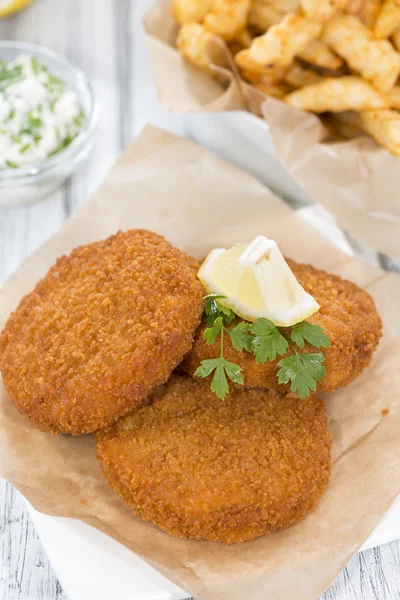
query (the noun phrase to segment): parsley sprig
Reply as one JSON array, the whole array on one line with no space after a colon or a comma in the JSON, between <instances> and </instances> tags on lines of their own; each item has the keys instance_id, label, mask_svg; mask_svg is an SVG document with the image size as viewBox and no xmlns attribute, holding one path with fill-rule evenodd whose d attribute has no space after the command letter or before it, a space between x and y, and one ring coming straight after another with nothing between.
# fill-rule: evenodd
<instances>
[{"instance_id":1,"label":"parsley sprig","mask_svg":"<svg viewBox=\"0 0 400 600\"><path fill-rule=\"evenodd\" d=\"M293 352L278 362L278 384L290 384L290 389L303 399L309 396L311 392L316 390L316 385L326 374L323 353L300 353L296 347L303 349L306 343L318 348L330 347L330 342L320 326L304 321L287 328L277 326L267 319L261 318L252 323L241 320L234 326L228 327L237 317L235 313L218 301L223 295L211 294L205 297L205 308L204 317L208 326L204 332L204 338L207 344L213 345L220 336L220 354L218 358L203 360L194 375L204 378L214 373L210 389L222 400L229 392L228 379L234 383L244 384L244 375L240 366L227 360L224 356L224 336L229 335L233 348L239 352L244 351L254 354L256 362L262 364L268 361L273 361L291 351Z\"/></svg>"},{"instance_id":2,"label":"parsley sprig","mask_svg":"<svg viewBox=\"0 0 400 600\"><path fill-rule=\"evenodd\" d=\"M244 384L244 378L242 370L240 366L225 359L224 354L224 338L225 334L229 335L231 339L233 347L238 350L250 349L251 336L246 333L249 328L249 324L241 323L230 329L226 328L236 317L235 313L218 302L219 295L212 294L205 297L205 320L209 326L204 333L204 337L207 343L211 345L215 343L216 339L220 336L220 356L217 358L203 360L200 366L195 372L195 376L204 378L214 373L211 385L211 389L219 399L224 399L229 392L228 379L235 383Z\"/></svg>"}]
</instances>

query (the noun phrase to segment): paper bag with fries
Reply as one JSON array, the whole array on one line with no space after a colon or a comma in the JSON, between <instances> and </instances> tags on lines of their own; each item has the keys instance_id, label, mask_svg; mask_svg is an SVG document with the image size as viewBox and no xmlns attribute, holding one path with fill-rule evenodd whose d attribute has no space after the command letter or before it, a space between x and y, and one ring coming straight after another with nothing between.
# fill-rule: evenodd
<instances>
[{"instance_id":1,"label":"paper bag with fries","mask_svg":"<svg viewBox=\"0 0 400 600\"><path fill-rule=\"evenodd\" d=\"M400 56L400 0L241 0L158 0L146 19L153 75L164 109L181 111L207 111L245 109L264 117L268 124L278 156L314 200L326 206L345 228L360 241L394 258L400 258L400 203L397 198L400 181Z\"/></svg>"}]
</instances>

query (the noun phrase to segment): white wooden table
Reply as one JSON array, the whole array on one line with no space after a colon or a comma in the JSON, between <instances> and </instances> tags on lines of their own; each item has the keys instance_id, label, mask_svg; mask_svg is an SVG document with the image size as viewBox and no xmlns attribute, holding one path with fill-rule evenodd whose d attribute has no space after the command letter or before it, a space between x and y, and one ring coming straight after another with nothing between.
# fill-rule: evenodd
<instances>
[{"instance_id":1,"label":"white wooden table","mask_svg":"<svg viewBox=\"0 0 400 600\"><path fill-rule=\"evenodd\" d=\"M65 54L89 74L101 104L101 121L98 144L89 163L82 168L65 187L44 202L28 208L0 209L0 283L44 240L61 227L63 223L88 197L99 184L116 157L148 121L177 133L184 133L184 122L179 116L163 114L158 107L148 70L141 21L151 0L36 0L32 7L14 18L0 22L0 38L24 40L48 46ZM48 561L25 509L24 501L8 484L0 480L0 600L59 600L65 597ZM323 600L400 600L400 543L396 542L356 555L325 595Z\"/></svg>"}]
</instances>

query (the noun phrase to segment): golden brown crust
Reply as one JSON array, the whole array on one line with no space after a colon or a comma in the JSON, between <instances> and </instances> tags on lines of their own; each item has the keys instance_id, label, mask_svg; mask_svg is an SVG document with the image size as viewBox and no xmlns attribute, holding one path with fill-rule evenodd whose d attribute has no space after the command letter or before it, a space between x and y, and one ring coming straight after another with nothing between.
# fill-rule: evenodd
<instances>
[{"instance_id":1,"label":"golden brown crust","mask_svg":"<svg viewBox=\"0 0 400 600\"><path fill-rule=\"evenodd\" d=\"M317 350L325 355L326 377L318 383L318 390L333 393L337 388L347 385L356 379L369 364L373 353L377 348L382 332L382 324L373 300L369 294L350 281L344 280L337 276L304 264L299 264L294 261L286 259L300 284L317 300L322 308L307 321L320 325L331 340L331 348ZM227 338L225 352L226 359L242 365L246 386L273 389L280 391L289 391L289 385L279 385L276 376L279 360L258 365L250 353L235 351ZM184 371L193 374L203 359L216 358L219 354L218 343L209 347L203 339L204 326L203 324L196 333L194 346L180 367ZM303 352L315 352L315 348L306 344Z\"/></svg>"},{"instance_id":2,"label":"golden brown crust","mask_svg":"<svg viewBox=\"0 0 400 600\"><path fill-rule=\"evenodd\" d=\"M112 426L95 434L98 456L104 476L113 489L138 516L153 523L173 536L230 543L250 540L288 526L304 517L316 504L323 493L329 479L331 442L324 405L314 394L300 403L293 395L282 396L272 392L253 390L235 390L223 402L211 393L208 382L199 382L187 376L173 375L169 382L155 393L153 403L138 409Z\"/></svg>"},{"instance_id":3,"label":"golden brown crust","mask_svg":"<svg viewBox=\"0 0 400 600\"><path fill-rule=\"evenodd\" d=\"M42 430L57 433L84 434L108 425L140 403L158 385L165 382L174 368L191 346L195 330L201 319L203 290L196 276L193 260L174 247L162 237L143 229L117 233L106 240L77 248L68 256L61 257L30 294L24 297L16 310L10 317L0 337L0 366L4 383L19 410Z\"/></svg>"}]
</instances>

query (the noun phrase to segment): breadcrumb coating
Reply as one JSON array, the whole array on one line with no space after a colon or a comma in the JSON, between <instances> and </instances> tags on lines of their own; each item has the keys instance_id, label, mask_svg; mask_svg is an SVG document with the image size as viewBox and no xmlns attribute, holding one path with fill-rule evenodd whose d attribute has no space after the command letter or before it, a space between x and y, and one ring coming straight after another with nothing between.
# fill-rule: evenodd
<instances>
[{"instance_id":1,"label":"breadcrumb coating","mask_svg":"<svg viewBox=\"0 0 400 600\"><path fill-rule=\"evenodd\" d=\"M317 385L317 390L331 393L355 380L370 363L372 356L378 345L382 334L382 324L371 296L355 284L340 277L315 268L310 265L303 264L287 259L289 266L304 289L314 297L321 307L319 311L307 319L310 323L320 325L331 342L331 347L318 349L325 357L326 375ZM258 365L253 355L246 352L238 352L232 348L229 337L225 335L224 353L227 360L237 363L243 368L246 386L277 390L281 392L289 391L290 385L279 384L276 375L278 368L277 364L282 357L274 361ZM203 337L206 325L202 324L196 334L194 346L179 368L193 375L202 360L217 357L220 351L218 341L213 345L207 345ZM307 344L302 352L316 352L315 348Z\"/></svg>"},{"instance_id":2,"label":"breadcrumb coating","mask_svg":"<svg viewBox=\"0 0 400 600\"><path fill-rule=\"evenodd\" d=\"M271 391L253 390L235 390L222 402L211 392L208 383L175 374L166 385L156 391L152 403L141 407L112 426L95 434L97 454L104 476L112 488L139 517L150 522L176 537L232 543L250 540L288 526L302 519L317 503L329 481L331 441L324 404L314 395L301 402L291 394L284 396Z\"/></svg>"},{"instance_id":3,"label":"breadcrumb coating","mask_svg":"<svg viewBox=\"0 0 400 600\"><path fill-rule=\"evenodd\" d=\"M41 430L56 433L85 434L110 424L139 404L155 387L166 381L173 370L192 345L194 332L200 321L203 305L203 289L196 276L197 263L157 234L143 230L132 230L118 233L105 240L77 248L68 256L61 257L30 294L24 297L15 312L11 314L0 337L0 367L4 383L18 409Z\"/></svg>"}]
</instances>

